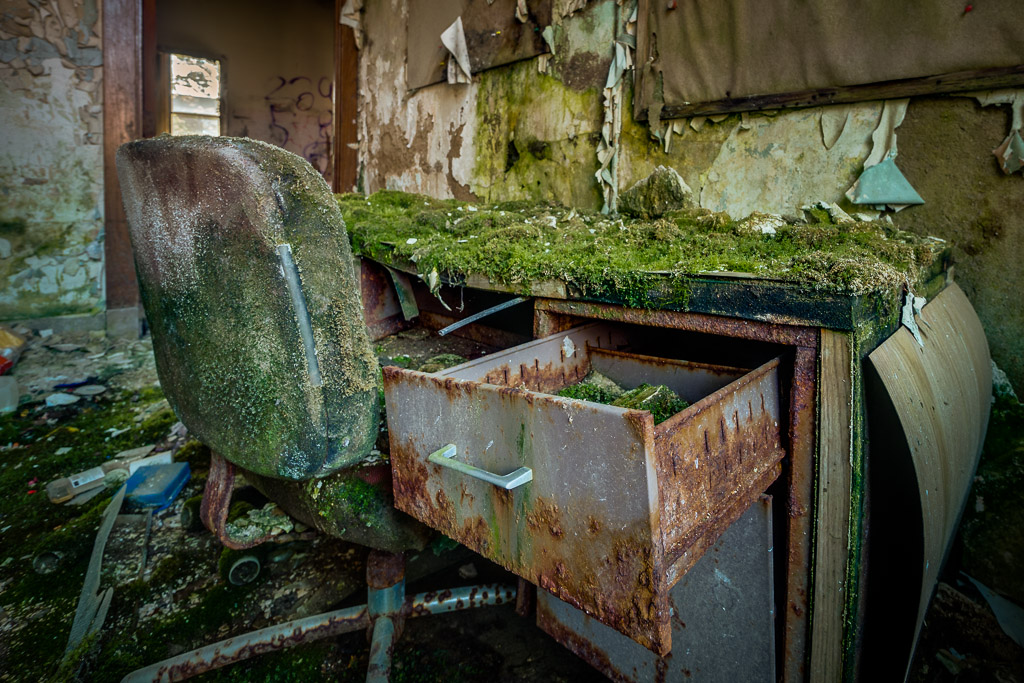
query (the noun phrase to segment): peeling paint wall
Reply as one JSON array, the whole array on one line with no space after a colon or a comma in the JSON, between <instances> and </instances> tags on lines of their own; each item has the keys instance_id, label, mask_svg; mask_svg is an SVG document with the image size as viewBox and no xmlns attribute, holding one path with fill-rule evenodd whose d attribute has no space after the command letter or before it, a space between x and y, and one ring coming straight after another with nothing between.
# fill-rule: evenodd
<instances>
[{"instance_id":1,"label":"peeling paint wall","mask_svg":"<svg viewBox=\"0 0 1024 683\"><path fill-rule=\"evenodd\" d=\"M594 176L603 115L602 93L613 54L613 43L630 11L611 0L584 2L565 0L555 3L554 54L478 73L468 85L437 84L411 93L405 87L406 31L405 3L400 0L366 0L361 23L365 38L360 58L360 155L366 192L386 187L446 197L492 201L518 198L548 199L590 208L601 208L601 193ZM1011 298L1024 284L1024 177L1002 175L990 151L1004 139L1010 118L1007 106L982 109L964 97L912 99L904 123L897 131L900 152L896 162L927 202L894 215L896 225L957 242L957 279L969 293L988 332L994 360L1005 368L1019 391L1024 389L1024 309ZM802 206L822 200L855 210L843 196L862 171L884 106L878 102L667 122L663 141L653 140L649 124L632 120L629 84L625 89L617 169L620 192L662 165L676 168L705 207L741 218L754 211L800 217Z\"/></svg>"},{"instance_id":2,"label":"peeling paint wall","mask_svg":"<svg viewBox=\"0 0 1024 683\"><path fill-rule=\"evenodd\" d=\"M526 198L552 199L568 204L591 206L599 201L599 189L592 180L597 169L596 150L602 115L601 87L611 59L607 51L614 34L615 2L594 3L570 20L562 21L563 3L555 2L555 14L560 24L555 31L556 54L550 59L550 74L539 71L539 59L527 60L478 74L470 85L432 85L410 94L406 89L406 6L399 0L380 0L365 3L363 19L366 38L360 58L360 148L366 189L371 191L385 187L467 199L492 200Z\"/></svg>"},{"instance_id":3,"label":"peeling paint wall","mask_svg":"<svg viewBox=\"0 0 1024 683\"><path fill-rule=\"evenodd\" d=\"M222 107L223 135L254 138L280 146L307 159L330 183L332 176L334 48L334 0L307 0L285 3L268 0L160 0L157 4L158 49L168 51L221 59L224 88Z\"/></svg>"},{"instance_id":4,"label":"peeling paint wall","mask_svg":"<svg viewBox=\"0 0 1024 683\"><path fill-rule=\"evenodd\" d=\"M0 320L96 312L103 309L103 259L102 74L101 31L97 0L9 0L0 13L0 147Z\"/></svg>"}]
</instances>

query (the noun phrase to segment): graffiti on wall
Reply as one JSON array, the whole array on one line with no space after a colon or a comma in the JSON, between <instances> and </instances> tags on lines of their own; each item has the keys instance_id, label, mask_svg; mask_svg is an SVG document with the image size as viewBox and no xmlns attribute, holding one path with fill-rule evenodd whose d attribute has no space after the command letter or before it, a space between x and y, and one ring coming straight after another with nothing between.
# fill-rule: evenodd
<instances>
[{"instance_id":1,"label":"graffiti on wall","mask_svg":"<svg viewBox=\"0 0 1024 683\"><path fill-rule=\"evenodd\" d=\"M264 98L269 111L269 141L302 156L330 182L333 174L331 159L333 127L333 81L325 76L315 80L305 76L286 77L278 76L273 78Z\"/></svg>"}]
</instances>

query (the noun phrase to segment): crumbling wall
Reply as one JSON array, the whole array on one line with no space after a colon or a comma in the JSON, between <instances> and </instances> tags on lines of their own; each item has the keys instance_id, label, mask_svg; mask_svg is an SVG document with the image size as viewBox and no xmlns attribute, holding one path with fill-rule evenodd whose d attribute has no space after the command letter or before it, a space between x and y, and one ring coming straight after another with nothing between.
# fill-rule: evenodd
<instances>
[{"instance_id":1,"label":"crumbling wall","mask_svg":"<svg viewBox=\"0 0 1024 683\"><path fill-rule=\"evenodd\" d=\"M100 14L97 0L9 0L0 11L0 230L0 320L98 312L103 306L103 267L102 64Z\"/></svg>"},{"instance_id":2,"label":"crumbling wall","mask_svg":"<svg viewBox=\"0 0 1024 683\"><path fill-rule=\"evenodd\" d=\"M222 60L223 88L222 131L224 135L248 137L277 145L305 158L330 182L332 177L334 50L334 0L307 0L285 3L268 0L224 0L217 2L202 0L160 0L157 4L158 47L162 50Z\"/></svg>"},{"instance_id":3,"label":"crumbling wall","mask_svg":"<svg viewBox=\"0 0 1024 683\"><path fill-rule=\"evenodd\" d=\"M553 54L474 74L470 84L436 84L411 93L406 88L406 9L402 0L365 0L362 16L363 45L360 56L360 157L365 191L390 188L463 199L549 199L593 209L602 207L597 155L605 116L603 91L617 40L626 32L631 5L610 0L556 0L551 41ZM800 217L802 207L821 200L855 211L843 195L859 176L873 147L872 135L882 119L883 102L647 123L632 119L631 73L624 80L614 186L621 192L662 164L676 169L691 187L701 206L741 218L754 211ZM1024 310L1008 297L1024 286L1024 177L1002 175L990 151L1003 140L1009 127L1009 107L979 107L968 97L912 98L903 125L897 129L899 166L927 203L893 215L898 226L957 242L957 278L971 297L987 330L995 361L1005 368L1018 389L1024 389Z\"/></svg>"}]
</instances>

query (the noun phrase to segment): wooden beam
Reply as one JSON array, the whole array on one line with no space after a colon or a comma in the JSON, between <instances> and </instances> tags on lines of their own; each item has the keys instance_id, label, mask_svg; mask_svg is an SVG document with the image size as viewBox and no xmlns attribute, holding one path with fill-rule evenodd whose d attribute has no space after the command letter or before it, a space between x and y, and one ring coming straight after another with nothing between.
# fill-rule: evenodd
<instances>
[{"instance_id":1,"label":"wooden beam","mask_svg":"<svg viewBox=\"0 0 1024 683\"><path fill-rule=\"evenodd\" d=\"M809 681L841 681L844 673L844 615L849 591L854 587L847 584L851 502L854 390L854 377L852 340L849 335L824 329L821 333L820 361L818 481L816 515L814 577Z\"/></svg>"},{"instance_id":2,"label":"wooden beam","mask_svg":"<svg viewBox=\"0 0 1024 683\"><path fill-rule=\"evenodd\" d=\"M340 23L341 10L345 0L336 0L334 33L335 37L334 139L335 143L333 148L334 164L333 188L335 192L349 192L355 190L358 176L357 126L358 106L358 53L353 29Z\"/></svg>"},{"instance_id":3,"label":"wooden beam","mask_svg":"<svg viewBox=\"0 0 1024 683\"><path fill-rule=\"evenodd\" d=\"M142 0L103 0L103 95L104 99L103 132L106 304L108 312L137 308L140 300L127 222L123 209L115 162L116 149L123 143L142 136Z\"/></svg>"},{"instance_id":4,"label":"wooden beam","mask_svg":"<svg viewBox=\"0 0 1024 683\"><path fill-rule=\"evenodd\" d=\"M153 137L159 133L159 105L160 101L158 69L156 11L156 0L141 0L141 23L142 33L141 37L142 81L142 137Z\"/></svg>"},{"instance_id":5,"label":"wooden beam","mask_svg":"<svg viewBox=\"0 0 1024 683\"><path fill-rule=\"evenodd\" d=\"M668 119L738 112L811 107L825 105L909 97L1001 88L1018 87L1024 84L1024 64L1018 66L966 71L941 75L821 89L733 98L707 102L679 104L667 104L661 109L660 119ZM648 119L648 108L637 109L637 120Z\"/></svg>"}]
</instances>

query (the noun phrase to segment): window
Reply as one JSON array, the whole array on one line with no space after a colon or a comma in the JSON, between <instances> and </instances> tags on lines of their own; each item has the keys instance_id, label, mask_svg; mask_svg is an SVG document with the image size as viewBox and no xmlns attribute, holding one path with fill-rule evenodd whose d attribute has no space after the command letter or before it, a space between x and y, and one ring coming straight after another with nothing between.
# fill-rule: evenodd
<instances>
[{"instance_id":1,"label":"window","mask_svg":"<svg viewBox=\"0 0 1024 683\"><path fill-rule=\"evenodd\" d=\"M170 134L175 135L220 135L221 66L220 61L179 54L170 54Z\"/></svg>"}]
</instances>

